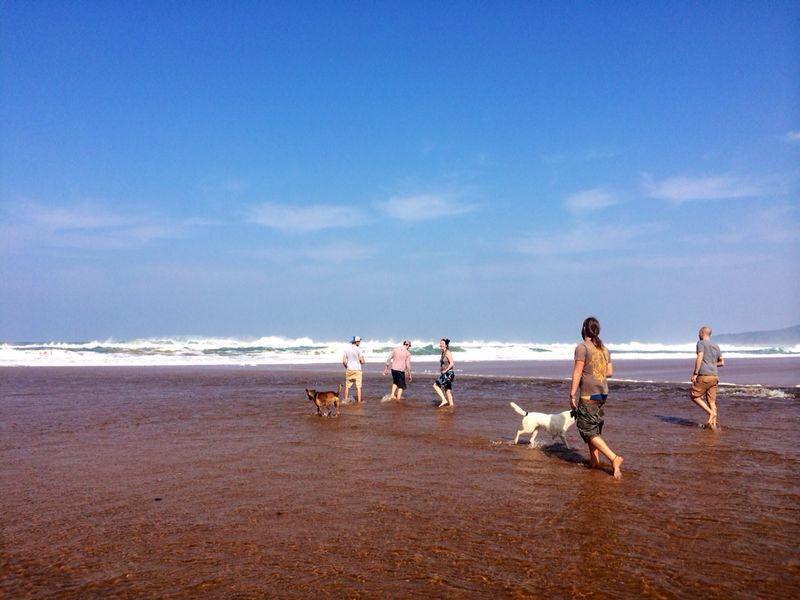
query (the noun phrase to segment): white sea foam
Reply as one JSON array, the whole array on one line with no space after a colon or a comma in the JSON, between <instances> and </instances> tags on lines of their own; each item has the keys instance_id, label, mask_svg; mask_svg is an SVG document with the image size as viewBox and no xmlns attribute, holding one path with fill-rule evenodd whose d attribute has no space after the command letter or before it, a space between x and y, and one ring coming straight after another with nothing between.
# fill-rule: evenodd
<instances>
[{"instance_id":1,"label":"white sea foam","mask_svg":"<svg viewBox=\"0 0 800 600\"><path fill-rule=\"evenodd\" d=\"M733 396L743 396L749 398L766 398L770 399L783 398L788 398L791 396L784 391L760 385L742 385L728 384L732 389L725 391L726 395Z\"/></svg>"},{"instance_id":2,"label":"white sea foam","mask_svg":"<svg viewBox=\"0 0 800 600\"><path fill-rule=\"evenodd\" d=\"M317 341L309 337L289 338L278 336L266 336L255 338L219 338L199 337L153 338L122 341L112 339L75 343L54 341L39 343L0 343L0 366L198 365L262 365L339 363L344 341ZM505 342L476 340L463 342L454 340L452 344L454 359L459 362L569 360L573 357L574 343ZM677 344L631 342L608 344L615 360L690 359L694 357L695 343ZM728 358L746 358L785 356L800 358L800 346L776 348L757 346L723 346L722 350ZM412 340L415 363L433 363L439 359L438 340ZM363 340L362 345L368 362L382 362L391 347L399 344L399 340Z\"/></svg>"}]
</instances>

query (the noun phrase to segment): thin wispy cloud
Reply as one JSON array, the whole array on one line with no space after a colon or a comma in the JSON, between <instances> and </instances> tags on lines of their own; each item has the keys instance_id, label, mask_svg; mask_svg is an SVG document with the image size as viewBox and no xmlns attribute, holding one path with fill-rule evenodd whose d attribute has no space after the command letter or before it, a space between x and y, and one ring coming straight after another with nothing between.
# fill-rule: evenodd
<instances>
[{"instance_id":1,"label":"thin wispy cloud","mask_svg":"<svg viewBox=\"0 0 800 600\"><path fill-rule=\"evenodd\" d=\"M696 269L703 266L711 269L730 268L738 268L751 265L762 265L770 260L770 254L766 252L747 251L706 252L700 255L693 253L656 252L626 253L605 253L588 260L578 254L555 256L548 256L548 260L534 261L533 260L493 262L454 268L449 274L462 279L467 277L476 278L483 281L517 279L521 277L536 278L543 275L561 277L570 274L584 273L591 276L601 272L610 272L623 273L634 269L649 272L660 270Z\"/></svg>"},{"instance_id":2,"label":"thin wispy cloud","mask_svg":"<svg viewBox=\"0 0 800 600\"><path fill-rule=\"evenodd\" d=\"M800 241L800 211L796 206L788 205L777 205L753 212L744 219L740 219L735 225L732 224L711 236L711 240L717 243L746 244L751 245L755 243L782 244L792 244L797 245Z\"/></svg>"},{"instance_id":3,"label":"thin wispy cloud","mask_svg":"<svg viewBox=\"0 0 800 600\"><path fill-rule=\"evenodd\" d=\"M564 255L593 254L610 250L625 248L631 248L636 243L645 241L660 228L653 225L640 225L633 227L613 226L593 224L595 225L578 225L566 231L543 234L535 234L522 238L512 245L512 250L519 253L535 256L548 257Z\"/></svg>"},{"instance_id":4,"label":"thin wispy cloud","mask_svg":"<svg viewBox=\"0 0 800 600\"><path fill-rule=\"evenodd\" d=\"M364 213L359 209L348 206L319 204L302 206L276 203L263 203L250 209L248 219L251 223L286 232L311 232L332 228L351 227L363 224L366 220Z\"/></svg>"},{"instance_id":5,"label":"thin wispy cloud","mask_svg":"<svg viewBox=\"0 0 800 600\"><path fill-rule=\"evenodd\" d=\"M386 201L378 203L378 208L394 219L411 222L431 220L451 216L464 214L476 210L476 206L460 200L454 196L442 194L417 194L419 195L397 196Z\"/></svg>"},{"instance_id":6,"label":"thin wispy cloud","mask_svg":"<svg viewBox=\"0 0 800 600\"><path fill-rule=\"evenodd\" d=\"M790 143L800 143L800 130L795 131L790 131L786 133L783 137L784 140Z\"/></svg>"},{"instance_id":7,"label":"thin wispy cloud","mask_svg":"<svg viewBox=\"0 0 800 600\"><path fill-rule=\"evenodd\" d=\"M302 249L302 255L310 259L318 262L339 263L354 261L364 260L374 255L375 251L373 247L346 241L340 241Z\"/></svg>"},{"instance_id":8,"label":"thin wispy cloud","mask_svg":"<svg viewBox=\"0 0 800 600\"><path fill-rule=\"evenodd\" d=\"M140 247L154 241L186 237L195 229L212 225L213 222L195 218L185 219L174 219L152 215L135 215L115 212L95 203L83 203L73 206L51 206L25 201L5 208L0 216L0 226L10 246L48 246L108 250Z\"/></svg>"},{"instance_id":9,"label":"thin wispy cloud","mask_svg":"<svg viewBox=\"0 0 800 600\"><path fill-rule=\"evenodd\" d=\"M565 204L568 210L577 213L597 210L609 207L618 203L617 199L610 191L597 188L582 191L570 196L565 200Z\"/></svg>"},{"instance_id":10,"label":"thin wispy cloud","mask_svg":"<svg viewBox=\"0 0 800 600\"><path fill-rule=\"evenodd\" d=\"M587 151L584 156L584 159L588 161L602 160L606 160L615 158L620 155L620 151L609 148L595 148Z\"/></svg>"},{"instance_id":11,"label":"thin wispy cloud","mask_svg":"<svg viewBox=\"0 0 800 600\"><path fill-rule=\"evenodd\" d=\"M130 218L114 214L102 208L92 207L87 205L71 207L48 207L36 204L23 204L18 207L16 211L12 211L19 220L50 231L71 231L108 229L129 226L133 223Z\"/></svg>"},{"instance_id":12,"label":"thin wispy cloud","mask_svg":"<svg viewBox=\"0 0 800 600\"><path fill-rule=\"evenodd\" d=\"M759 196L766 192L763 186L753 181L735 176L724 175L722 176L706 176L698 177L680 176L659 180L655 180L648 176L643 177L643 186L648 197L679 203L690 201L733 199Z\"/></svg>"},{"instance_id":13,"label":"thin wispy cloud","mask_svg":"<svg viewBox=\"0 0 800 600\"><path fill-rule=\"evenodd\" d=\"M583 149L567 152L559 152L541 153L537 156L542 163L553 166L562 165L569 163L577 163L603 161L615 158L620 155L620 151L607 147L597 147L593 148Z\"/></svg>"},{"instance_id":14,"label":"thin wispy cloud","mask_svg":"<svg viewBox=\"0 0 800 600\"><path fill-rule=\"evenodd\" d=\"M376 247L344 240L292 247L282 246L258 250L251 256L283 264L294 263L324 263L335 264L367 260L376 254Z\"/></svg>"}]
</instances>

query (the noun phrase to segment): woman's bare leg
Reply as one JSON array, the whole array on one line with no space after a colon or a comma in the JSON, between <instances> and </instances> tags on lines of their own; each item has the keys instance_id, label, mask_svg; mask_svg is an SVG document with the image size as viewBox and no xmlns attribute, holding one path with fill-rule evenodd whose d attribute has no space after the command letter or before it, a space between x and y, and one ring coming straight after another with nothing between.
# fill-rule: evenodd
<instances>
[{"instance_id":1,"label":"woman's bare leg","mask_svg":"<svg viewBox=\"0 0 800 600\"><path fill-rule=\"evenodd\" d=\"M433 384L433 388L440 400L439 408L440 407L447 405L447 400L442 391L437 384Z\"/></svg>"},{"instance_id":2,"label":"woman's bare leg","mask_svg":"<svg viewBox=\"0 0 800 600\"><path fill-rule=\"evenodd\" d=\"M591 445L591 443L587 443L590 457L590 468L601 468L600 457L600 451L596 448Z\"/></svg>"},{"instance_id":3,"label":"woman's bare leg","mask_svg":"<svg viewBox=\"0 0 800 600\"><path fill-rule=\"evenodd\" d=\"M445 393L448 403L450 406L454 406L452 391L449 389L445 391Z\"/></svg>"},{"instance_id":4,"label":"woman's bare leg","mask_svg":"<svg viewBox=\"0 0 800 600\"><path fill-rule=\"evenodd\" d=\"M600 436L594 436L589 440L589 444L598 450L611 461L613 469L613 475L615 479L620 479L622 475L621 472L621 465L624 459L620 456L613 452L610 448Z\"/></svg>"}]
</instances>

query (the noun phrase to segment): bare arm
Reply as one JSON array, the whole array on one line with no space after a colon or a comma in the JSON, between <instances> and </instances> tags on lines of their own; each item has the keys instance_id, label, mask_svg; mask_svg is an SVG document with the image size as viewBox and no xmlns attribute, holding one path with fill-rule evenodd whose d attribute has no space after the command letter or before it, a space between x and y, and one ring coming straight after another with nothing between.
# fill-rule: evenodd
<instances>
[{"instance_id":1,"label":"bare arm","mask_svg":"<svg viewBox=\"0 0 800 600\"><path fill-rule=\"evenodd\" d=\"M569 396L570 398L570 404L571 408L576 409L577 407L576 399L575 399L580 382L585 362L582 360L576 360L574 364L571 380Z\"/></svg>"},{"instance_id":2,"label":"bare arm","mask_svg":"<svg viewBox=\"0 0 800 600\"><path fill-rule=\"evenodd\" d=\"M392 362L393 355L393 351L391 352L390 352L385 363L383 374L386 375L389 369Z\"/></svg>"},{"instance_id":3,"label":"bare arm","mask_svg":"<svg viewBox=\"0 0 800 600\"><path fill-rule=\"evenodd\" d=\"M696 379L698 372L699 374L699 369L702 363L704 352L700 350L697 354L693 370L693 373L691 377L691 381L694 382Z\"/></svg>"},{"instance_id":4,"label":"bare arm","mask_svg":"<svg viewBox=\"0 0 800 600\"><path fill-rule=\"evenodd\" d=\"M607 364L606 377L612 377L613 375L613 367L611 362L609 361Z\"/></svg>"},{"instance_id":5,"label":"bare arm","mask_svg":"<svg viewBox=\"0 0 800 600\"><path fill-rule=\"evenodd\" d=\"M347 358L346 354L343 353L342 358L342 363L345 368L347 368Z\"/></svg>"},{"instance_id":6,"label":"bare arm","mask_svg":"<svg viewBox=\"0 0 800 600\"><path fill-rule=\"evenodd\" d=\"M716 364L721 367L725 365L723 356L720 354L719 358L717 360Z\"/></svg>"}]
</instances>

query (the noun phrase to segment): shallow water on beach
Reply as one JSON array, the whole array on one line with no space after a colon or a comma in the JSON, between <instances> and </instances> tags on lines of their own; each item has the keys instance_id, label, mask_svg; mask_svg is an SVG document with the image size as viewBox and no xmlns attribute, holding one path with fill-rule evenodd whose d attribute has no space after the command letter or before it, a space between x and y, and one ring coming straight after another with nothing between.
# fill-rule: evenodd
<instances>
[{"instance_id":1,"label":"shallow water on beach","mask_svg":"<svg viewBox=\"0 0 800 600\"><path fill-rule=\"evenodd\" d=\"M686 385L612 382L603 438L625 458L622 482L585 467L586 451L574 427L567 434L571 450L540 435L541 449L511 443L521 418L507 405L511 399L528 411L564 411L567 391L565 382L459 375L455 384L456 409L434 409L431 375L416 378L404 402L380 402L389 380L373 374L365 375L365 404L343 406L340 418L319 418L302 388L336 389L336 374L305 370L285 371L238 368L192 368L0 369L0 515L0 596L18 598L106 596L195 597L401 596L638 597L796 597L800 591L800 493L798 436L800 407L798 388L722 387L719 394L721 432L700 429L703 413L688 400Z\"/></svg>"}]
</instances>

